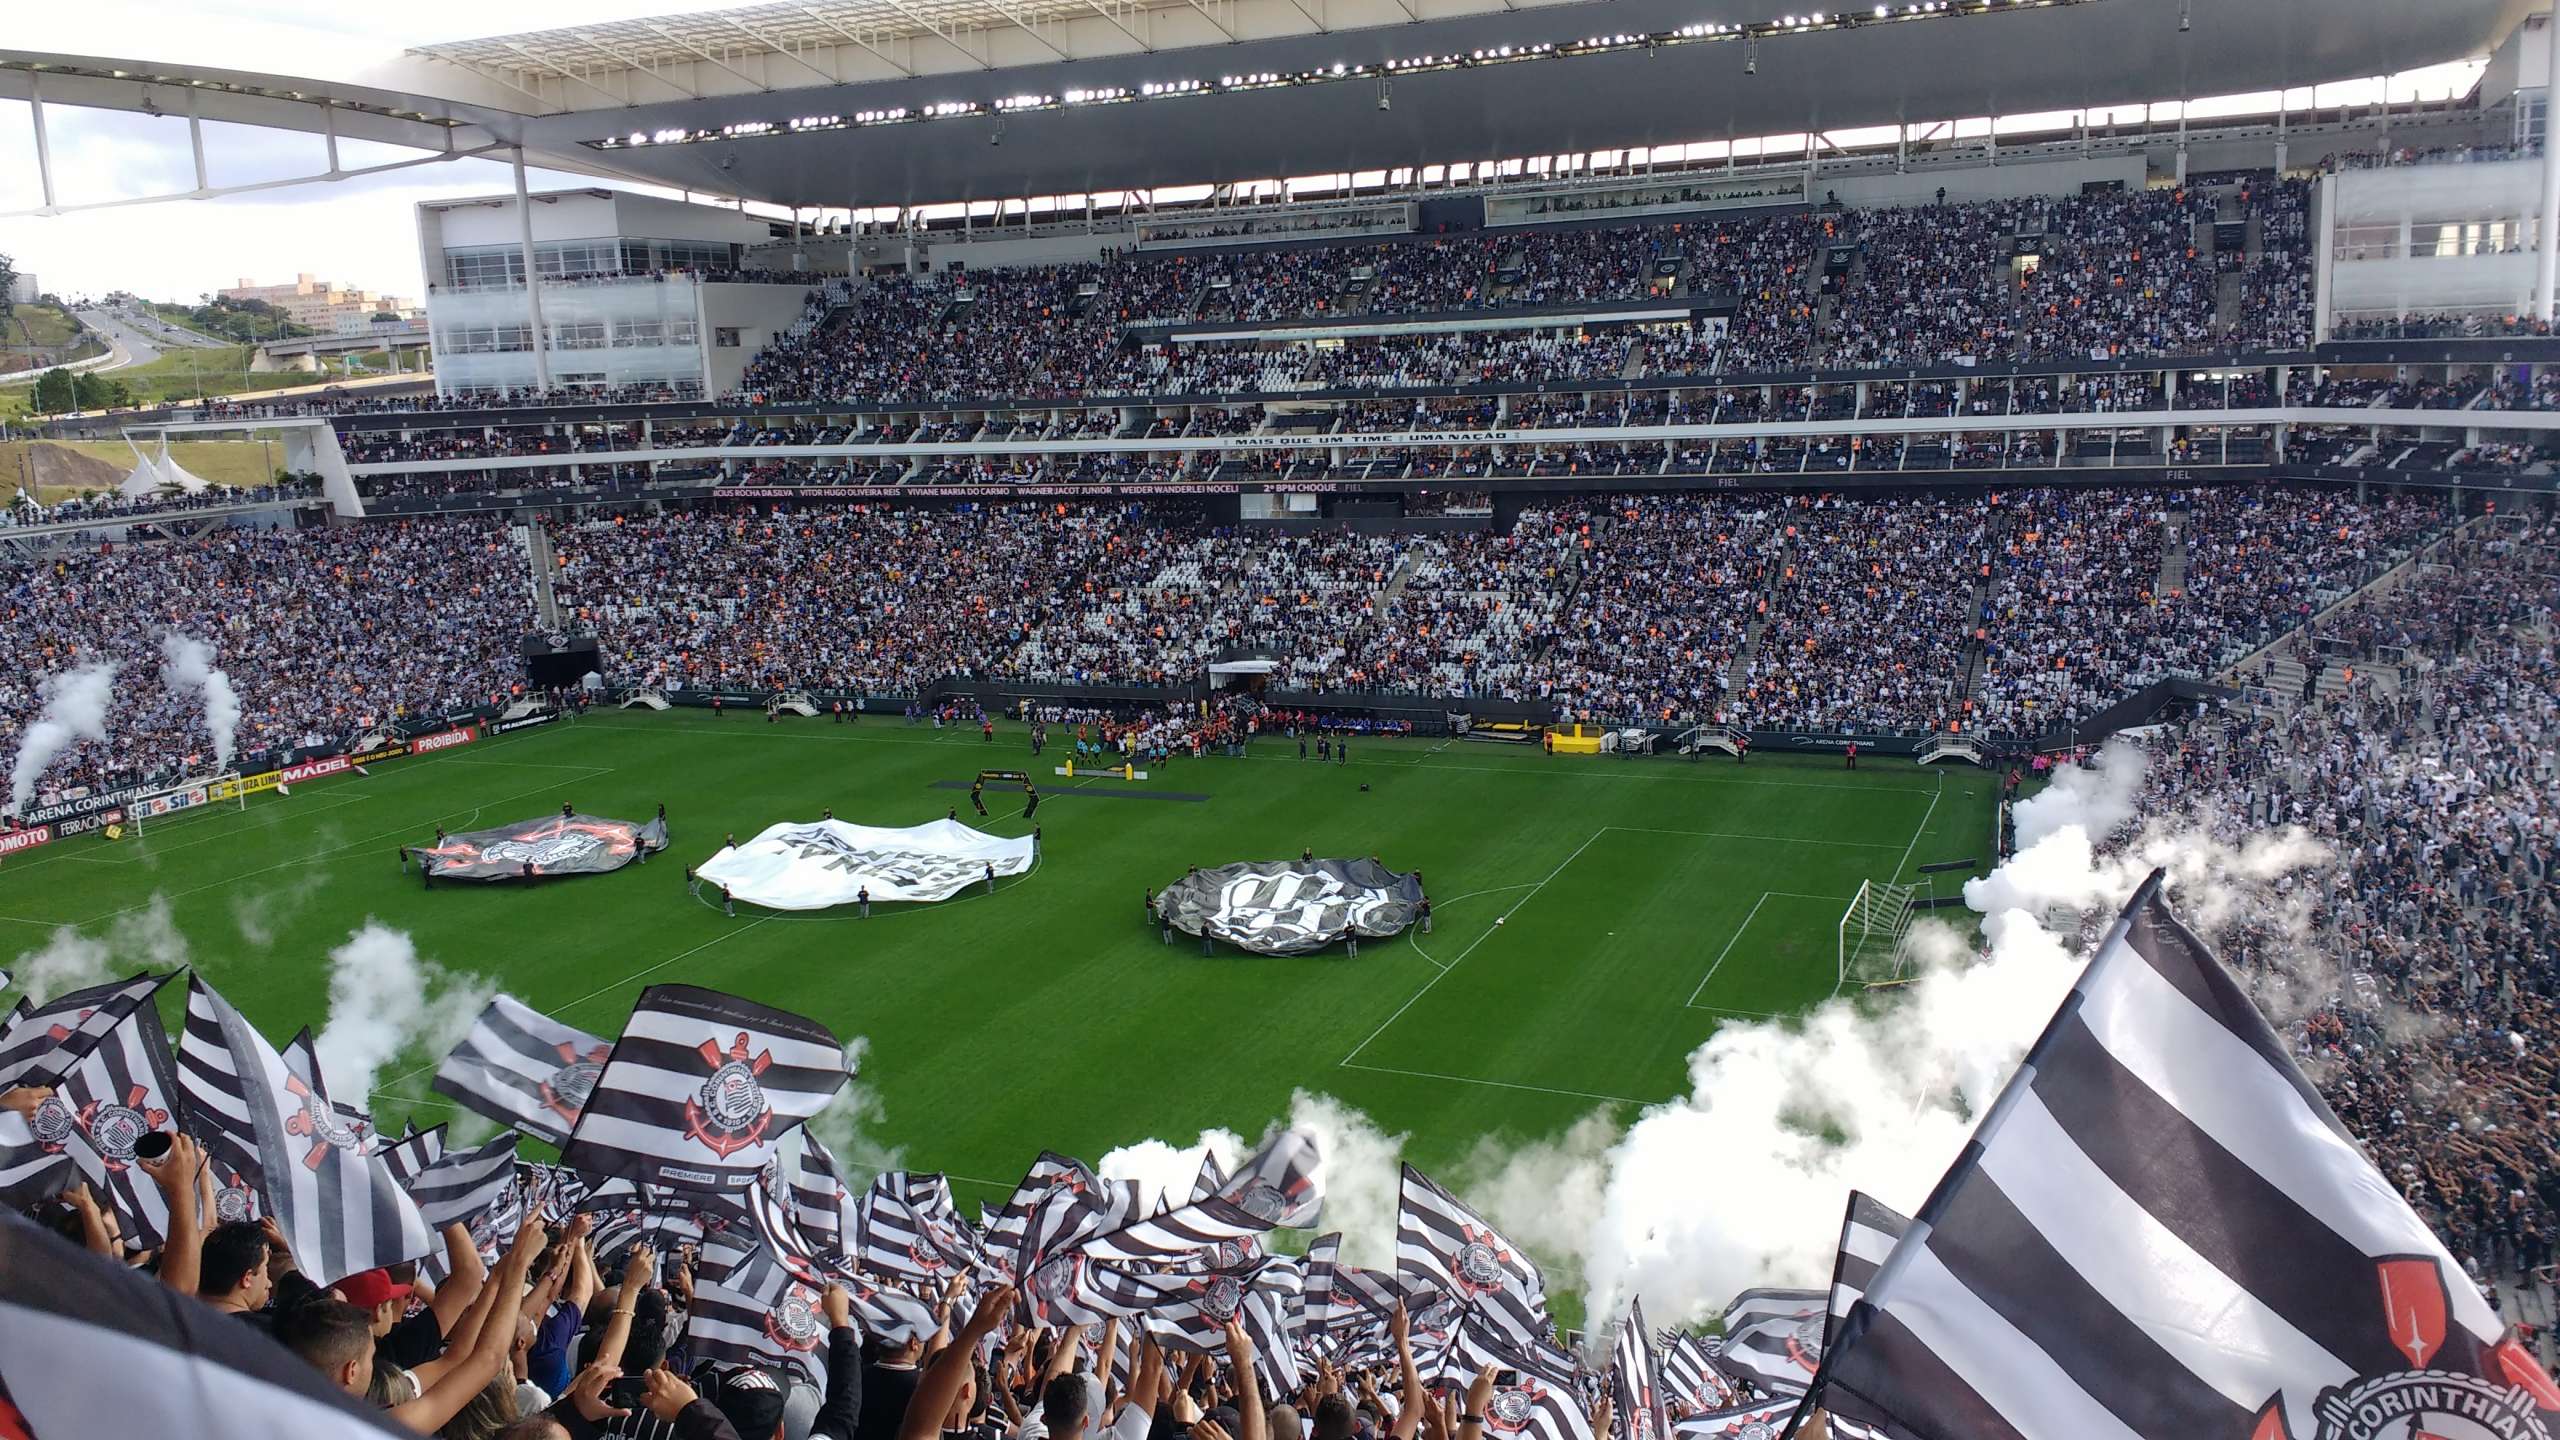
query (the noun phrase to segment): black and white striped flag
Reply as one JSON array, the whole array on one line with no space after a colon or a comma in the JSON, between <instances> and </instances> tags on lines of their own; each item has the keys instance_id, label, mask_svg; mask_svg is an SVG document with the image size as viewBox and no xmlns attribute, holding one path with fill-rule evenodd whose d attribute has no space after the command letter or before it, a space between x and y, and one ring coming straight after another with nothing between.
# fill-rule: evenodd
<instances>
[{"instance_id":1,"label":"black and white striped flag","mask_svg":"<svg viewBox=\"0 0 2560 1440\"><path fill-rule=\"evenodd\" d=\"M397 1141L383 1146L377 1152L394 1179L405 1189L411 1189L418 1176L444 1156L444 1126L440 1124L423 1131L413 1130ZM293 1059L288 1052L287 1058L289 1066Z\"/></svg>"},{"instance_id":2,"label":"black and white striped flag","mask_svg":"<svg viewBox=\"0 0 2560 1440\"><path fill-rule=\"evenodd\" d=\"M1613 1423L1618 1440L1668 1440L1669 1408L1653 1338L1645 1325L1641 1300L1632 1300L1613 1348L1609 1380L1613 1404Z\"/></svg>"},{"instance_id":3,"label":"black and white striped flag","mask_svg":"<svg viewBox=\"0 0 2560 1440\"><path fill-rule=\"evenodd\" d=\"M1340 1235L1322 1236L1308 1248L1305 1302L1308 1326L1324 1333L1344 1329L1364 1331L1389 1325L1400 1294L1395 1275L1351 1265L1338 1260Z\"/></svg>"},{"instance_id":4,"label":"black and white striped flag","mask_svg":"<svg viewBox=\"0 0 2560 1440\"><path fill-rule=\"evenodd\" d=\"M1842 1324L1910 1223L1909 1219L1862 1192L1851 1193L1835 1258L1834 1275L1827 1302L1825 1354L1836 1340ZM1912 1440L1882 1416L1871 1413L1854 1397L1842 1390L1825 1396L1831 1432L1842 1440Z\"/></svg>"},{"instance_id":5,"label":"black and white striped flag","mask_svg":"<svg viewBox=\"0 0 2560 1440\"><path fill-rule=\"evenodd\" d=\"M2168 910L2155 872L2113 927L2054 1018L1849 1314L1815 1397L1846 1396L1922 1440L2120 1440L2166 1436L2293 1440L2547 1438L2560 1426L2560 1389L2339 1123L2238 984Z\"/></svg>"},{"instance_id":6,"label":"black and white striped flag","mask_svg":"<svg viewBox=\"0 0 2560 1440\"><path fill-rule=\"evenodd\" d=\"M1301 1131L1282 1130L1239 1166L1235 1174L1222 1180L1213 1193L1242 1207L1245 1212L1278 1228L1312 1228L1321 1221L1323 1197L1319 1181L1320 1153L1313 1137ZM1204 1157L1204 1179L1209 1161Z\"/></svg>"},{"instance_id":7,"label":"black and white striped flag","mask_svg":"<svg viewBox=\"0 0 2560 1440\"><path fill-rule=\"evenodd\" d=\"M714 991L680 984L647 988L602 1069L562 1152L562 1162L592 1176L623 1176L651 1184L736 1193L753 1187L773 1159L781 1136L819 1112L850 1078L850 1068L841 1044L825 1027L812 1020Z\"/></svg>"},{"instance_id":8,"label":"black and white striped flag","mask_svg":"<svg viewBox=\"0 0 2560 1440\"><path fill-rule=\"evenodd\" d=\"M22 999L4 1027L0 1025L0 1089L47 1084L101 1036L150 998L168 977L139 973L127 979L69 992L39 1006Z\"/></svg>"},{"instance_id":9,"label":"black and white striped flag","mask_svg":"<svg viewBox=\"0 0 2560 1440\"><path fill-rule=\"evenodd\" d=\"M1799 1397L1793 1395L1745 1403L1685 1418L1674 1423L1674 1433L1678 1440L1775 1440L1782 1434L1799 1404Z\"/></svg>"},{"instance_id":10,"label":"black and white striped flag","mask_svg":"<svg viewBox=\"0 0 2560 1440\"><path fill-rule=\"evenodd\" d=\"M1090 1192L1101 1183L1081 1161L1045 1151L1035 1159L1004 1205L988 1217L983 1233L989 1258L1009 1275L1017 1274L1026 1244L1032 1211L1055 1189L1061 1185Z\"/></svg>"},{"instance_id":11,"label":"black and white striped flag","mask_svg":"<svg viewBox=\"0 0 2560 1440\"><path fill-rule=\"evenodd\" d=\"M15 1110L0 1110L0 1210L18 1210L61 1191L79 1178L72 1162L59 1146L42 1145L36 1138L26 1116Z\"/></svg>"},{"instance_id":12,"label":"black and white striped flag","mask_svg":"<svg viewBox=\"0 0 2560 1440\"><path fill-rule=\"evenodd\" d=\"M1227 1181L1227 1175L1216 1159L1214 1153L1204 1146L1201 1162L1189 1199L1195 1202L1218 1194Z\"/></svg>"},{"instance_id":13,"label":"black and white striped flag","mask_svg":"<svg viewBox=\"0 0 2560 1440\"><path fill-rule=\"evenodd\" d=\"M329 1097L327 1082L316 1053L316 1044L309 1027L304 1027L279 1052L287 1069L313 1091L328 1099L339 1121L359 1137L359 1146L367 1153L380 1153L385 1142L376 1130L370 1113L360 1107Z\"/></svg>"},{"instance_id":14,"label":"black and white striped flag","mask_svg":"<svg viewBox=\"0 0 2560 1440\"><path fill-rule=\"evenodd\" d=\"M1698 1336L1667 1332L1659 1337L1661 1370L1670 1408L1674 1418L1731 1407L1740 1397L1714 1365Z\"/></svg>"},{"instance_id":15,"label":"black and white striped flag","mask_svg":"<svg viewBox=\"0 0 2560 1440\"><path fill-rule=\"evenodd\" d=\"M318 1371L251 1328L223 1317L135 1270L97 1258L4 1211L0 1216L0 1433L38 1437L113 1436L187 1436L194 1440L336 1440L408 1434L387 1423L386 1413L327 1385Z\"/></svg>"},{"instance_id":16,"label":"black and white striped flag","mask_svg":"<svg viewBox=\"0 0 2560 1440\"><path fill-rule=\"evenodd\" d=\"M364 1153L361 1136L341 1120L327 1098L289 1070L279 1053L198 975L191 976L187 1020L178 1055L179 1086L190 1128L213 1152L213 1161L255 1181L263 1196L263 1213L277 1219L303 1272L323 1286L362 1270L389 1266L433 1251L434 1234L378 1157Z\"/></svg>"},{"instance_id":17,"label":"black and white striped flag","mask_svg":"<svg viewBox=\"0 0 2560 1440\"><path fill-rule=\"evenodd\" d=\"M406 1187L428 1225L438 1229L454 1223L467 1223L497 1203L514 1185L518 1136L505 1133L474 1149L445 1154L421 1170Z\"/></svg>"},{"instance_id":18,"label":"black and white striped flag","mask_svg":"<svg viewBox=\"0 0 2560 1440\"><path fill-rule=\"evenodd\" d=\"M1409 1294L1439 1293L1522 1344L1542 1343L1551 1333L1541 1273L1525 1254L1468 1207L1409 1165L1403 1167L1397 1224L1398 1272Z\"/></svg>"},{"instance_id":19,"label":"black and white striped flag","mask_svg":"<svg viewBox=\"0 0 2560 1440\"><path fill-rule=\"evenodd\" d=\"M1722 1313L1723 1345L1716 1358L1723 1372L1773 1394L1799 1394L1808 1388L1819 1368L1826 1325L1827 1291L1753 1288L1737 1295Z\"/></svg>"},{"instance_id":20,"label":"black and white striped flag","mask_svg":"<svg viewBox=\"0 0 2560 1440\"><path fill-rule=\"evenodd\" d=\"M1523 1440L1593 1440L1590 1415L1581 1394L1572 1356L1547 1342L1514 1346L1507 1337L1478 1332L1467 1344L1466 1380L1452 1380L1463 1386L1485 1367L1511 1373L1513 1383L1497 1386L1486 1406L1486 1429L1492 1435Z\"/></svg>"},{"instance_id":21,"label":"black and white striped flag","mask_svg":"<svg viewBox=\"0 0 2560 1440\"><path fill-rule=\"evenodd\" d=\"M741 1256L717 1280L697 1276L685 1337L695 1358L793 1371L823 1390L826 1383L826 1329L820 1284L793 1273L760 1247Z\"/></svg>"},{"instance_id":22,"label":"black and white striped flag","mask_svg":"<svg viewBox=\"0 0 2560 1440\"><path fill-rule=\"evenodd\" d=\"M957 1214L945 1175L886 1171L875 1179L864 1197L864 1224L857 1261L862 1269L889 1280L940 1286L954 1274L977 1274L985 1259L967 1223Z\"/></svg>"},{"instance_id":23,"label":"black and white striped flag","mask_svg":"<svg viewBox=\"0 0 2560 1440\"><path fill-rule=\"evenodd\" d=\"M1088 1258L1151 1267L1197 1265L1213 1269L1237 1269L1260 1254L1259 1237L1269 1232L1271 1224L1232 1200L1214 1196L1136 1221L1083 1242L1081 1248Z\"/></svg>"},{"instance_id":24,"label":"black and white striped flag","mask_svg":"<svg viewBox=\"0 0 2560 1440\"><path fill-rule=\"evenodd\" d=\"M168 1042L155 1007L139 1004L104 1032L86 1040L83 1050L55 1078L52 1094L37 1107L29 1122L38 1142L68 1154L85 1179L123 1223L135 1249L156 1248L167 1238L169 1219L166 1197L155 1180L141 1168L136 1148L145 1135L176 1130L177 1089Z\"/></svg>"},{"instance_id":25,"label":"black and white striped flag","mask_svg":"<svg viewBox=\"0 0 2560 1440\"><path fill-rule=\"evenodd\" d=\"M477 1113L557 1145L566 1141L613 1047L600 1038L542 1015L514 998L501 994L492 999L463 1040L439 1064L431 1088Z\"/></svg>"},{"instance_id":26,"label":"black and white striped flag","mask_svg":"<svg viewBox=\"0 0 2560 1440\"><path fill-rule=\"evenodd\" d=\"M805 1126L786 1133L778 1147L777 1174L785 1189L793 1221L822 1256L851 1259L849 1228L853 1223L854 1202L836 1160L816 1135Z\"/></svg>"}]
</instances>

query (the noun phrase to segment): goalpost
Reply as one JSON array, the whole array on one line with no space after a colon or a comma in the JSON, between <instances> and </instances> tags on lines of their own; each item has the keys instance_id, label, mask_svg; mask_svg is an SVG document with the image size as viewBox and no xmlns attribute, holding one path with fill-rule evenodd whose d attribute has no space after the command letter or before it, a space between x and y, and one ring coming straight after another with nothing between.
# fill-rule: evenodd
<instances>
[{"instance_id":1,"label":"goalpost","mask_svg":"<svg viewBox=\"0 0 2560 1440\"><path fill-rule=\"evenodd\" d=\"M184 818L229 809L245 812L247 793L236 770L183 780L172 785L136 796L126 807L126 819L136 840L141 838L146 828L158 829Z\"/></svg>"},{"instance_id":2,"label":"goalpost","mask_svg":"<svg viewBox=\"0 0 2560 1440\"><path fill-rule=\"evenodd\" d=\"M1917 886L1863 881L1838 925L1838 985L1891 983L1904 977L1908 937L1915 915L1913 901Z\"/></svg>"}]
</instances>

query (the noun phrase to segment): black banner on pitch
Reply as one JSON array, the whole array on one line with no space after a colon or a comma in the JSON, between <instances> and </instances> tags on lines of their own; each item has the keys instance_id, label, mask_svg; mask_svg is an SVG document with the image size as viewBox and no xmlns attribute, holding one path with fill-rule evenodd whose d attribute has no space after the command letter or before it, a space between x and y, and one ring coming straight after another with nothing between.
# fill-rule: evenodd
<instances>
[{"instance_id":1,"label":"black banner on pitch","mask_svg":"<svg viewBox=\"0 0 2560 1440\"><path fill-rule=\"evenodd\" d=\"M438 845L412 847L432 878L486 881L603 873L622 868L646 851L664 850L668 841L663 820L640 823L576 814L547 816L488 829L450 834Z\"/></svg>"},{"instance_id":2,"label":"black banner on pitch","mask_svg":"<svg viewBox=\"0 0 2560 1440\"><path fill-rule=\"evenodd\" d=\"M1418 876L1390 870L1375 860L1326 860L1243 862L1191 873L1167 887L1159 903L1175 928L1191 935L1203 935L1263 954L1302 954L1315 952L1354 933L1363 938L1389 938L1413 923L1423 892Z\"/></svg>"}]
</instances>

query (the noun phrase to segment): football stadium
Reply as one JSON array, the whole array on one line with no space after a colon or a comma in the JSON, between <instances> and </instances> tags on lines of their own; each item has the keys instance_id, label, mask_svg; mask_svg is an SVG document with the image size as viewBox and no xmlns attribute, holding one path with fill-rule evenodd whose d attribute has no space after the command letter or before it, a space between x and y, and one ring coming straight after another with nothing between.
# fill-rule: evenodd
<instances>
[{"instance_id":1,"label":"football stadium","mask_svg":"<svg viewBox=\"0 0 2560 1440\"><path fill-rule=\"evenodd\" d=\"M110 4L0 34L0 99L28 136L0 246L41 256L106 213L142 226L443 175L407 212L425 297L415 318L286 286L228 393L143 388L186 307L56 300L0 255L10 305L75 313L96 342L0 400L21 471L0 532L0 1437L441 1435L449 1440L2556 1440L2560 1303L2560 517L2560 151L2544 140L2560 23L2514 0L1950 0L1771 15L1720 0L785 0L665 14L538 0L476 38L467 19ZM225 148L326 157L256 175Z\"/></svg>"}]
</instances>

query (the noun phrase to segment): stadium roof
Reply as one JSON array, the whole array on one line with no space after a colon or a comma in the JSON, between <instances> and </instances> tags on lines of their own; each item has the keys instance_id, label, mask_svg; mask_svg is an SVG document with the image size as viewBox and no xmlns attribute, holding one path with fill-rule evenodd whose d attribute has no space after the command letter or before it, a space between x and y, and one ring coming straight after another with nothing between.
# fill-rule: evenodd
<instances>
[{"instance_id":1,"label":"stadium roof","mask_svg":"<svg viewBox=\"0 0 2560 1440\"><path fill-rule=\"evenodd\" d=\"M0 50L0 94L169 114L179 98L205 117L442 148L522 143L535 161L558 168L793 206L886 205L1169 186L2056 110L2309 86L2488 54L2535 8L2520 0L1926 0L1835 11L1767 12L1790 0L783 0L779 2L443 43L351 64L339 49L302 72L211 68L221 57L128 29L118 43L175 51L162 59Z\"/></svg>"}]
</instances>

